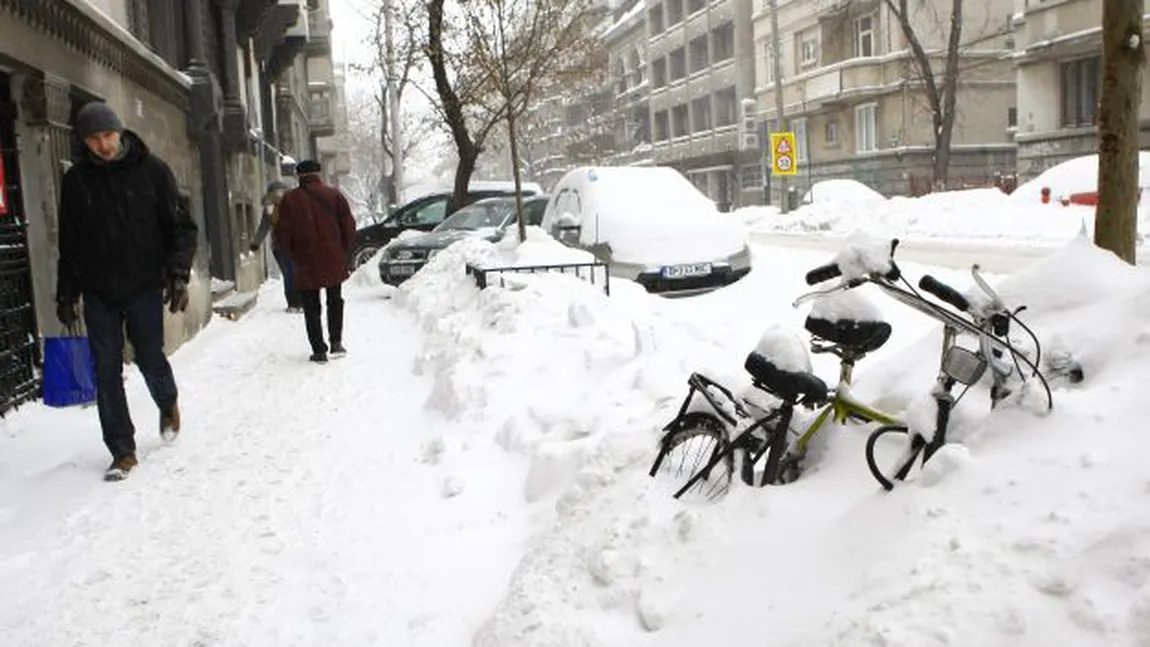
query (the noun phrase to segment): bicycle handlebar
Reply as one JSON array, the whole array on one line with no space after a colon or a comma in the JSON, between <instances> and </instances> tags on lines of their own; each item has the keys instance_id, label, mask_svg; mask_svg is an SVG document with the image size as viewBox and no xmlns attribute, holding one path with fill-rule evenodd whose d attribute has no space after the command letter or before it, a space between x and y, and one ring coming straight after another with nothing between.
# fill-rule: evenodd
<instances>
[{"instance_id":1,"label":"bicycle handlebar","mask_svg":"<svg viewBox=\"0 0 1150 647\"><path fill-rule=\"evenodd\" d=\"M841 276L841 271L837 263L832 263L834 262L818 267L810 271L806 275L806 284L813 285Z\"/></svg>"},{"instance_id":2,"label":"bicycle handlebar","mask_svg":"<svg viewBox=\"0 0 1150 647\"><path fill-rule=\"evenodd\" d=\"M930 293L945 302L953 306L962 312L967 312L970 308L970 303L961 293L947 285L939 281L930 275L923 275L919 282L919 288Z\"/></svg>"},{"instance_id":3,"label":"bicycle handlebar","mask_svg":"<svg viewBox=\"0 0 1150 647\"><path fill-rule=\"evenodd\" d=\"M815 285L842 276L842 271L837 262L832 262L815 268L807 273L805 279L808 285ZM871 276L880 276L890 281L896 281L902 274L893 259L894 253L900 241L895 237L890 244L890 257L888 265L885 269L869 268ZM852 282L858 283L853 278Z\"/></svg>"}]
</instances>

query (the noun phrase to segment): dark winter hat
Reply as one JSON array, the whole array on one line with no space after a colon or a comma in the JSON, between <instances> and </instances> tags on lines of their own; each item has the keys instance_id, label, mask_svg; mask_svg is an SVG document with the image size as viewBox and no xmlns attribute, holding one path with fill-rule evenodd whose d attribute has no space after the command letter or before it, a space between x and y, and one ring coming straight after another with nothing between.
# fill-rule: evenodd
<instances>
[{"instance_id":1,"label":"dark winter hat","mask_svg":"<svg viewBox=\"0 0 1150 647\"><path fill-rule=\"evenodd\" d=\"M103 102L90 102L81 108L76 114L74 128L76 135L82 140L96 132L107 131L114 131L119 132L123 130L122 123L112 108Z\"/></svg>"},{"instance_id":2,"label":"dark winter hat","mask_svg":"<svg viewBox=\"0 0 1150 647\"><path fill-rule=\"evenodd\" d=\"M321 172L322 168L320 164L317 161L308 159L310 160L303 160L296 165L296 174L317 173Z\"/></svg>"}]
</instances>

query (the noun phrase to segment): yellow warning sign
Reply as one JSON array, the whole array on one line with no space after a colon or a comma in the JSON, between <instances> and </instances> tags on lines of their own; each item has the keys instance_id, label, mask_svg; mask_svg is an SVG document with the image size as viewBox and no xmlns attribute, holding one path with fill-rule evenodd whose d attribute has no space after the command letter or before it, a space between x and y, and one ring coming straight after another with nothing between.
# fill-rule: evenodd
<instances>
[{"instance_id":1,"label":"yellow warning sign","mask_svg":"<svg viewBox=\"0 0 1150 647\"><path fill-rule=\"evenodd\" d=\"M795 144L795 134L791 132L780 132L778 133L770 133L771 151L771 161L772 175L794 175L797 171Z\"/></svg>"}]
</instances>

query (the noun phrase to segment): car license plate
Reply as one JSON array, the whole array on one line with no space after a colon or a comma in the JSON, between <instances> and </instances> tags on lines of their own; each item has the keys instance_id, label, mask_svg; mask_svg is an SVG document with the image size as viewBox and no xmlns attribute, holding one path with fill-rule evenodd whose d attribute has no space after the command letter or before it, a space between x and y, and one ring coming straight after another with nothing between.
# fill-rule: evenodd
<instances>
[{"instance_id":1,"label":"car license plate","mask_svg":"<svg viewBox=\"0 0 1150 647\"><path fill-rule=\"evenodd\" d=\"M709 275L712 271L711 263L696 263L692 264L684 264L664 267L662 270L663 277L670 279L692 277Z\"/></svg>"},{"instance_id":2,"label":"car license plate","mask_svg":"<svg viewBox=\"0 0 1150 647\"><path fill-rule=\"evenodd\" d=\"M414 274L417 268L413 265L403 264L405 265L394 265L390 266L390 274L394 276L409 276Z\"/></svg>"}]
</instances>

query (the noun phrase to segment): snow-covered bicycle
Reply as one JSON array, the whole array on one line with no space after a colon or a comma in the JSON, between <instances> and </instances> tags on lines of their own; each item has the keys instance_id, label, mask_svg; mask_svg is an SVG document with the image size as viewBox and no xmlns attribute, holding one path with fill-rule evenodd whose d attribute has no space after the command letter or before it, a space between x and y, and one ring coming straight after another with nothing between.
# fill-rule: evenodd
<instances>
[{"instance_id":1,"label":"snow-covered bicycle","mask_svg":"<svg viewBox=\"0 0 1150 647\"><path fill-rule=\"evenodd\" d=\"M810 286L840 278L839 284L803 295L794 302L795 307L815 301L805 326L812 335L811 352L832 353L840 358L839 383L833 391L811 372L809 357L795 337L770 331L746 360L745 367L752 378L752 394L765 395L772 401L763 406L761 397L736 396L729 388L697 372L690 376L688 394L674 419L664 427L658 454L649 472L654 477L662 470L688 479L674 494L676 499L691 491L713 501L726 493L737 468L745 484L758 486L789 482L799 477L809 442L828 420L881 425L868 436L865 455L872 474L886 490L897 480L905 479L921 454L923 465L945 443L951 410L966 391L955 397L952 392L958 383L970 388L990 367L992 408L1011 395L1027 377L1038 376L1045 390L1048 410L1053 404L1049 387L1037 366L1042 362L1039 340L1016 316L1025 308L1008 309L974 266L971 273L982 294L973 302L928 274L920 279L919 288L953 307L957 313L926 299L906 280L894 259L897 238L881 256L862 248L849 248L834 262L809 271L805 279ZM887 342L892 330L874 307L851 291L870 282L889 296L944 324L939 373L931 393L937 410L932 429L918 429L855 398L851 393L851 379L855 363ZM876 456L877 441L888 434L904 434L905 446L891 466L883 467ZM1036 352L1033 361L1008 338L1013 321L1030 335ZM801 434L791 428L796 406L824 407ZM962 334L971 336L978 341L974 350L957 343Z\"/></svg>"}]
</instances>

